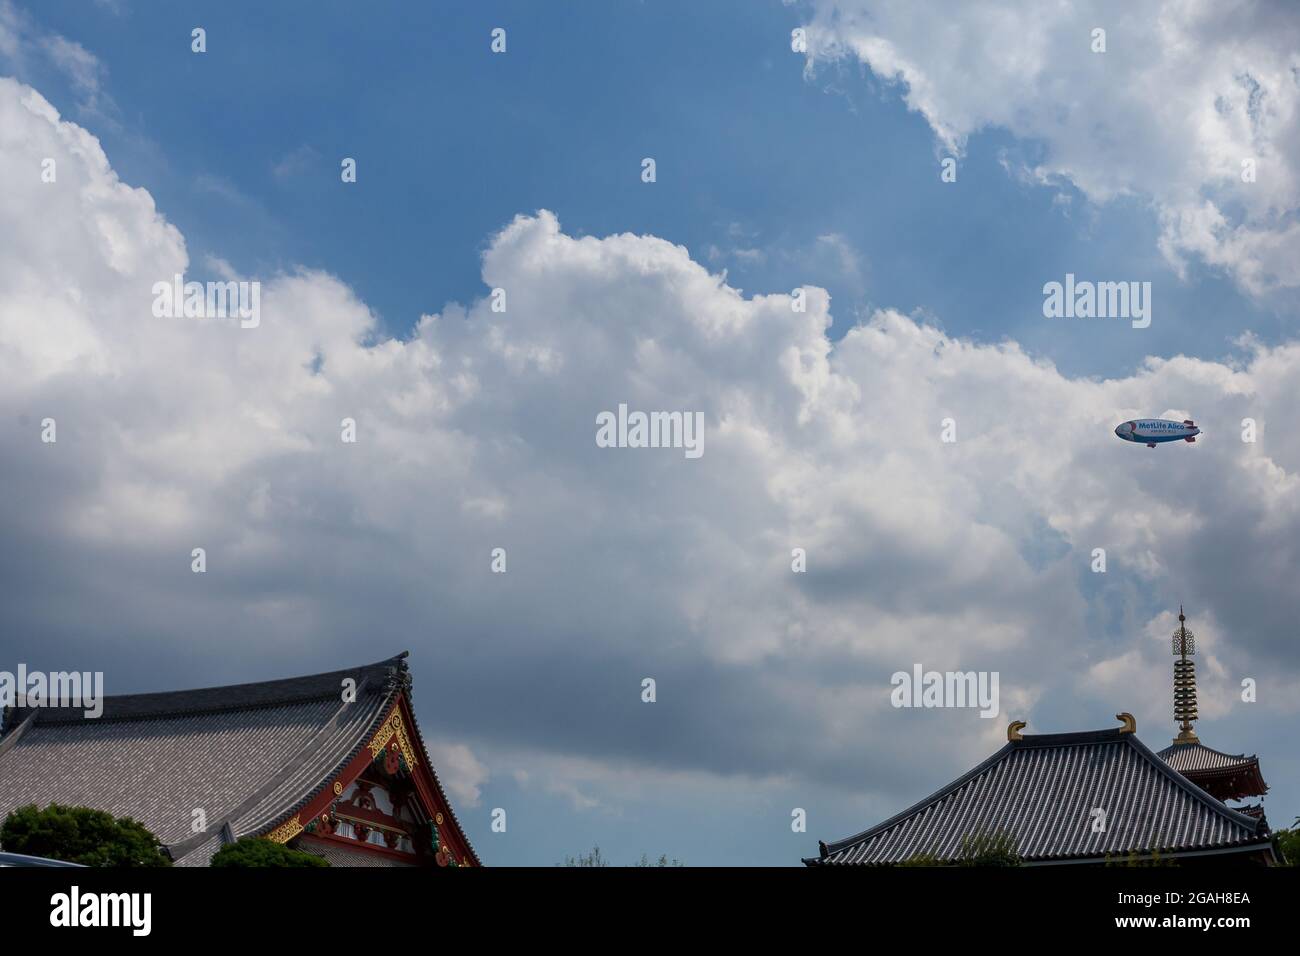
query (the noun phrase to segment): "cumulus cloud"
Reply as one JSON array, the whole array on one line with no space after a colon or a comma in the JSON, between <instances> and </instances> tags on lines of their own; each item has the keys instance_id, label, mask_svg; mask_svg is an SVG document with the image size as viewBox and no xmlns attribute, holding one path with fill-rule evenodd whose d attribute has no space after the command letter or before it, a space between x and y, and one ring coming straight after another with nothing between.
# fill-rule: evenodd
<instances>
[{"instance_id":1,"label":"cumulus cloud","mask_svg":"<svg viewBox=\"0 0 1300 956\"><path fill-rule=\"evenodd\" d=\"M812 0L809 63L853 57L884 81L898 85L907 104L926 119L944 150L961 155L971 134L995 126L1043 145L1044 155L1025 174L1042 183L1070 183L1097 203L1128 194L1152 201L1161 222L1160 250L1180 272L1194 258L1225 271L1256 296L1300 286L1300 184L1292 158L1300 147L1300 20L1286 3L1169 0L1157 5L982 0L957 7L916 5L905 0ZM1093 29L1105 29L1106 52L1093 53ZM1257 180L1243 183L1244 160L1254 161Z\"/></svg>"},{"instance_id":2,"label":"cumulus cloud","mask_svg":"<svg viewBox=\"0 0 1300 956\"><path fill-rule=\"evenodd\" d=\"M426 738L426 743L442 784L447 790L456 806L479 807L481 800L481 790L490 777L489 770L479 760L470 747L464 744Z\"/></svg>"},{"instance_id":3,"label":"cumulus cloud","mask_svg":"<svg viewBox=\"0 0 1300 956\"><path fill-rule=\"evenodd\" d=\"M744 296L668 240L633 234L572 238L549 211L518 216L488 240L481 265L485 287L507 290L507 311L493 312L489 297L424 316L406 339L380 336L375 316L341 278L308 269L252 278L263 281L261 325L152 316L152 286L190 267L185 242L144 190L121 183L95 139L18 81L0 83L0 269L0 445L7 492L0 502L0 590L13 655L36 666L106 670L110 689L142 690L327 669L410 649L425 733L465 744L442 751L464 800L476 800L494 752L549 754L552 767L604 765L610 774L696 774L914 793L919 739L930 763L958 770L998 744L1006 719L1028 715L1039 732L1104 725L1117 708L1170 724L1144 673L1103 666L1133 650L1154 618L1181 599L1214 621L1214 654L1226 671L1259 675L1261 713L1284 711L1297 676L1291 627L1300 606L1292 581L1300 538L1300 440L1289 430L1300 345L1244 345L1231 359L1154 358L1123 380L1071 379L1012 344L976 345L888 309L831 343L829 296L809 287L807 312L793 312L788 294ZM1004 714L990 722L969 711L904 711L889 706L890 675L917 662L931 669L999 670ZM618 407L703 412L706 453L694 461L673 450L597 448L596 415ZM1206 431L1199 444L1150 450L1113 439L1115 422L1168 409L1193 414ZM57 184L34 175L45 156L58 159ZM1257 419L1262 440L1243 445L1238 423ZM1108 549L1108 574L1089 573L1094 547ZM208 572L190 572L191 548L206 548ZM491 550L507 549L507 574L491 572ZM940 442L941 420L955 418L958 442ZM39 441L44 418L57 420L58 442ZM645 676L657 679L657 702L640 701ZM807 573L791 572L794 547L807 550ZM358 442L340 441L342 419L355 419Z\"/></svg>"}]
</instances>

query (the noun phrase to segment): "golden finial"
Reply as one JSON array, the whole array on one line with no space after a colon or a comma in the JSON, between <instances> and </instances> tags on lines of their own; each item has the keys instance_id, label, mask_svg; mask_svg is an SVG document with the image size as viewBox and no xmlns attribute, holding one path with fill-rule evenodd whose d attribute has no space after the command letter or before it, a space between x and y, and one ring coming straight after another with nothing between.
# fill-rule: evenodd
<instances>
[{"instance_id":1,"label":"golden finial","mask_svg":"<svg viewBox=\"0 0 1300 956\"><path fill-rule=\"evenodd\" d=\"M1008 725L1007 732L1007 738L1008 742L1016 741L1024 739L1019 731L1026 726L1026 721L1017 720L1012 722Z\"/></svg>"},{"instance_id":2,"label":"golden finial","mask_svg":"<svg viewBox=\"0 0 1300 956\"><path fill-rule=\"evenodd\" d=\"M1127 712L1122 712L1116 715L1116 719L1120 720L1122 723L1121 733L1136 733L1136 724L1135 717L1131 714Z\"/></svg>"}]
</instances>

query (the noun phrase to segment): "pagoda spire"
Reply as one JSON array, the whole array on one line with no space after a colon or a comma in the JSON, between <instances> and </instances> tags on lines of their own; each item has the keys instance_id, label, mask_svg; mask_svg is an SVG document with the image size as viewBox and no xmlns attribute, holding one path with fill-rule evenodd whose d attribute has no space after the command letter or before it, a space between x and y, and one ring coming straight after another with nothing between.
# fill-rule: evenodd
<instances>
[{"instance_id":1,"label":"pagoda spire","mask_svg":"<svg viewBox=\"0 0 1300 956\"><path fill-rule=\"evenodd\" d=\"M1195 668L1194 663L1189 657L1195 653L1195 635L1184 626L1186 619L1180 604L1179 627L1172 636L1172 653L1179 658L1174 664L1174 717L1180 728L1180 733L1172 742L1177 745L1198 743L1199 739L1192 728L1192 723L1198 719Z\"/></svg>"}]
</instances>

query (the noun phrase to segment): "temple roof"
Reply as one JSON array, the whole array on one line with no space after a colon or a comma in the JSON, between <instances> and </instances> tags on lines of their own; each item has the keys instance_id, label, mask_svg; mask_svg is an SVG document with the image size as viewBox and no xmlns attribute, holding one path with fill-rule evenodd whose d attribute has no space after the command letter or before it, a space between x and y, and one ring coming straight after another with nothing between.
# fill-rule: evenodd
<instances>
[{"instance_id":1,"label":"temple roof","mask_svg":"<svg viewBox=\"0 0 1300 956\"><path fill-rule=\"evenodd\" d=\"M0 744L0 819L25 803L86 805L138 820L158 836L181 865L205 865L221 844L220 830L227 825L234 838L261 833L301 807L361 751L410 682L403 655L356 668L282 680L174 692L106 697L101 718L85 718L79 708L13 708L6 712ZM356 680L356 701L343 703L344 679ZM197 834L191 829L196 810L202 810L208 827Z\"/></svg>"},{"instance_id":2,"label":"temple roof","mask_svg":"<svg viewBox=\"0 0 1300 956\"><path fill-rule=\"evenodd\" d=\"M1193 743L1176 743L1157 754L1172 767L1219 799L1240 799L1267 794L1268 789L1255 755L1229 755L1210 748L1197 741Z\"/></svg>"},{"instance_id":3,"label":"temple roof","mask_svg":"<svg viewBox=\"0 0 1300 956\"><path fill-rule=\"evenodd\" d=\"M1136 734L1120 729L1076 733L1026 736L1014 740L965 775L901 813L860 834L823 847L821 857L805 860L809 865L899 863L924 854L945 862L960 858L964 837L1003 830L1015 837L1018 854L1025 863L1083 862L1157 850L1164 855L1268 849L1272 845L1265 823L1225 806L1179 773L1137 739ZM1105 832L1093 832L1095 808L1106 810Z\"/></svg>"},{"instance_id":4,"label":"temple roof","mask_svg":"<svg viewBox=\"0 0 1300 956\"><path fill-rule=\"evenodd\" d=\"M209 715L223 712L330 699L341 700L342 680L349 678L367 682L372 691L380 688L388 678L404 667L406 652L386 660L353 668L319 674L252 683L156 693L108 696L103 699L103 714L97 718L85 718L81 707L14 708L7 713L4 730L8 730L29 713L40 710L40 725L89 722L97 724L120 719L144 719L202 714Z\"/></svg>"},{"instance_id":5,"label":"temple roof","mask_svg":"<svg viewBox=\"0 0 1300 956\"><path fill-rule=\"evenodd\" d=\"M331 866L340 867L385 868L406 868L415 865L388 856L370 853L320 841L303 840L296 848L323 857Z\"/></svg>"},{"instance_id":6,"label":"temple roof","mask_svg":"<svg viewBox=\"0 0 1300 956\"><path fill-rule=\"evenodd\" d=\"M1165 748L1156 754L1176 770L1185 774L1190 772L1228 770L1247 767L1258 762L1257 756L1233 755L1222 753L1197 742L1188 744L1176 744Z\"/></svg>"}]
</instances>

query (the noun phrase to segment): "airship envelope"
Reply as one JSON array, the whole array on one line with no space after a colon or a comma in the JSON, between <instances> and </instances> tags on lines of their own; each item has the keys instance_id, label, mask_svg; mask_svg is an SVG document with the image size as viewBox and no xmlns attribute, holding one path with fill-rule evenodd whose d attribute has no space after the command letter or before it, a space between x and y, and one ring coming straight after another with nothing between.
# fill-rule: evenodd
<instances>
[{"instance_id":1,"label":"airship envelope","mask_svg":"<svg viewBox=\"0 0 1300 956\"><path fill-rule=\"evenodd\" d=\"M1115 428L1114 433L1120 438L1126 441L1145 444L1153 448L1158 444L1176 441L1194 442L1201 430L1190 419L1180 422L1162 419L1140 419L1124 422Z\"/></svg>"}]
</instances>

